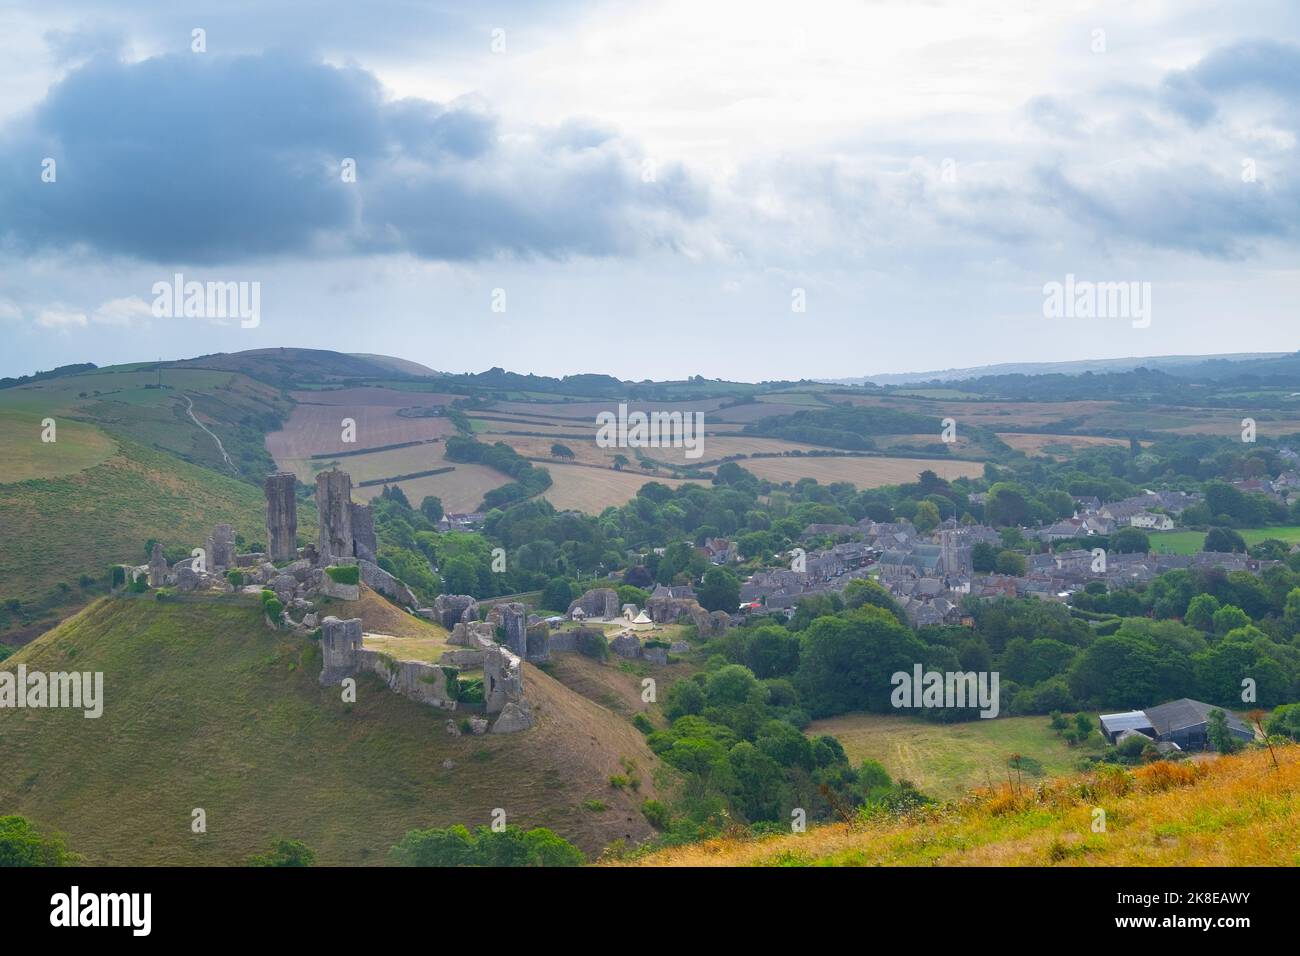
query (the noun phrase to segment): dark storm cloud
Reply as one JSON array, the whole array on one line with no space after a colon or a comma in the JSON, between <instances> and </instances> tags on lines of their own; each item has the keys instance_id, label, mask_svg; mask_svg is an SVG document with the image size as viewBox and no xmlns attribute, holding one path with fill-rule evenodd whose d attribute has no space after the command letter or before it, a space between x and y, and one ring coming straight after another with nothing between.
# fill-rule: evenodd
<instances>
[{"instance_id":1,"label":"dark storm cloud","mask_svg":"<svg viewBox=\"0 0 1300 956\"><path fill-rule=\"evenodd\" d=\"M659 238L673 217L698 214L702 199L679 168L642 183L630 146L609 133L576 150L570 131L524 131L505 138L493 118L474 106L414 99L388 101L378 80L364 69L331 67L292 52L272 51L253 55L173 54L130 64L102 56L69 73L28 116L0 133L0 227L9 246L23 252L80 247L156 261L211 262L314 252L406 252L439 259L479 258L503 252L525 255L618 254ZM47 156L57 162L57 182L41 182L41 162ZM343 182L342 163L356 161L357 182Z\"/></svg>"}]
</instances>

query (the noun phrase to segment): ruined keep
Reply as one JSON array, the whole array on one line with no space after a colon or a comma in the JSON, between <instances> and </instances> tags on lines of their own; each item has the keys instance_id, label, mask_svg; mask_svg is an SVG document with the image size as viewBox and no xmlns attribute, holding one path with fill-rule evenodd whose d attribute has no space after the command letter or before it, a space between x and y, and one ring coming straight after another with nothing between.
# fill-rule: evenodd
<instances>
[{"instance_id":1,"label":"ruined keep","mask_svg":"<svg viewBox=\"0 0 1300 956\"><path fill-rule=\"evenodd\" d=\"M266 523L270 561L291 561L297 557L296 543L297 531L296 502L295 492L296 478L293 473L278 472L267 476L264 483L264 489L267 505L267 518Z\"/></svg>"},{"instance_id":2,"label":"ruined keep","mask_svg":"<svg viewBox=\"0 0 1300 956\"><path fill-rule=\"evenodd\" d=\"M211 568L232 568L236 566L236 546L234 529L229 523L215 524L210 540L211 544L211 550L209 554L209 564Z\"/></svg>"},{"instance_id":3,"label":"ruined keep","mask_svg":"<svg viewBox=\"0 0 1300 956\"><path fill-rule=\"evenodd\" d=\"M334 469L317 475L315 494L319 523L319 539L318 543L319 561L323 564L328 564L339 558L352 557L354 553L354 543L352 527L351 479L347 473Z\"/></svg>"},{"instance_id":4,"label":"ruined keep","mask_svg":"<svg viewBox=\"0 0 1300 956\"><path fill-rule=\"evenodd\" d=\"M354 545L354 554L359 559L374 562L377 558L378 545L370 506L350 503L351 523Z\"/></svg>"},{"instance_id":5,"label":"ruined keep","mask_svg":"<svg viewBox=\"0 0 1300 956\"><path fill-rule=\"evenodd\" d=\"M168 564L164 555L162 545L156 540L153 545L148 567L148 576L149 586L153 588L160 588L164 586L168 570Z\"/></svg>"}]
</instances>

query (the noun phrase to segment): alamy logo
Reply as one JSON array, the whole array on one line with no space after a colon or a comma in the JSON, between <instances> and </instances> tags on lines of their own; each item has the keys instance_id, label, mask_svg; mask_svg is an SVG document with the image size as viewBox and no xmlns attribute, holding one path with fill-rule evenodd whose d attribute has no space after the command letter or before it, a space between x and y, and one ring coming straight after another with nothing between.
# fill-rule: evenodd
<instances>
[{"instance_id":1,"label":"alamy logo","mask_svg":"<svg viewBox=\"0 0 1300 956\"><path fill-rule=\"evenodd\" d=\"M182 273L175 273L171 282L163 281L155 282L151 289L153 294L152 313L155 318L199 318L214 319L239 318L241 328L254 328L260 325L260 281L186 281Z\"/></svg>"},{"instance_id":2,"label":"alamy logo","mask_svg":"<svg viewBox=\"0 0 1300 956\"><path fill-rule=\"evenodd\" d=\"M1065 282L1050 281L1043 286L1043 315L1048 318L1115 318L1132 319L1132 328L1148 328L1151 323L1151 282L1095 282L1078 279L1071 273L1066 275Z\"/></svg>"},{"instance_id":3,"label":"alamy logo","mask_svg":"<svg viewBox=\"0 0 1300 956\"><path fill-rule=\"evenodd\" d=\"M677 447L685 449L685 458L698 459L702 454L704 419L703 412L685 413L680 411L647 413L640 411L628 412L627 403L620 403L617 414L611 411L600 412L596 417L598 428L596 443L598 447L648 448Z\"/></svg>"},{"instance_id":4,"label":"alamy logo","mask_svg":"<svg viewBox=\"0 0 1300 956\"><path fill-rule=\"evenodd\" d=\"M51 898L50 925L56 927L130 927L136 937L148 936L151 931L151 893L81 893L78 886L73 885L69 893L56 893Z\"/></svg>"},{"instance_id":5,"label":"alamy logo","mask_svg":"<svg viewBox=\"0 0 1300 956\"><path fill-rule=\"evenodd\" d=\"M54 672L49 674L39 671L28 671L25 664L19 664L16 672L0 670L0 709L12 708L23 709L62 708L83 709L85 719L100 718L103 710L103 672Z\"/></svg>"},{"instance_id":6,"label":"alamy logo","mask_svg":"<svg viewBox=\"0 0 1300 956\"><path fill-rule=\"evenodd\" d=\"M912 674L900 671L891 675L891 683L894 687L891 696L891 704L896 708L980 708L980 718L995 718L999 712L1000 672L923 672L922 664L916 664Z\"/></svg>"}]
</instances>

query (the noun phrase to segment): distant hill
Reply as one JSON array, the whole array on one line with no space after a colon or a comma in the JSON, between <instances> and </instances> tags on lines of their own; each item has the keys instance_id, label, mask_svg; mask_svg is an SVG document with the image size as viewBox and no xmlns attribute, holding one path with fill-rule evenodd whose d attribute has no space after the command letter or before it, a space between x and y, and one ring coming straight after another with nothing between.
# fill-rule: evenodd
<instances>
[{"instance_id":1,"label":"distant hill","mask_svg":"<svg viewBox=\"0 0 1300 956\"><path fill-rule=\"evenodd\" d=\"M495 808L504 809L508 824L550 827L593 857L614 839L641 840L651 833L639 805L658 794L653 777L660 764L633 725L525 664L525 685L539 723L518 734L452 737L444 729L450 714L395 694L370 674L358 680L358 702L344 705L337 688L319 687L320 651L316 642L267 629L256 601L240 596L158 600L151 594L102 600L16 653L0 669L103 671L105 704L98 720L71 710L7 711L0 740L0 766L17 769L0 775L0 814L16 813L66 835L70 846L94 865L231 865L267 848L275 838L303 839L323 864L380 864L407 830L418 827L489 824ZM636 762L640 792L610 787L610 776L627 773L623 760ZM207 834L190 832L193 809L206 812Z\"/></svg>"},{"instance_id":2,"label":"distant hill","mask_svg":"<svg viewBox=\"0 0 1300 956\"><path fill-rule=\"evenodd\" d=\"M219 353L163 364L167 367L213 369L240 373L254 379L289 390L305 384L342 383L355 380L405 378L435 374L423 366L386 356L372 356L302 348L268 348L229 353ZM400 370L401 365L413 366L418 372Z\"/></svg>"},{"instance_id":3,"label":"distant hill","mask_svg":"<svg viewBox=\"0 0 1300 956\"><path fill-rule=\"evenodd\" d=\"M438 377L447 373L436 371L416 362L405 359L375 354L363 353L350 353L351 357L366 360L391 369L404 375L408 375L428 377Z\"/></svg>"},{"instance_id":4,"label":"distant hill","mask_svg":"<svg viewBox=\"0 0 1300 956\"><path fill-rule=\"evenodd\" d=\"M1191 356L1159 356L1030 363L1003 363L985 366L907 373L888 373L851 378L820 380L832 384L860 385L870 383L878 385L902 385L935 382L951 382L988 376L1061 374L1078 375L1088 372L1096 373L1129 371L1141 367L1172 372L1180 371L1189 372L1213 362L1234 363L1283 358L1290 353L1237 353L1235 354Z\"/></svg>"}]
</instances>

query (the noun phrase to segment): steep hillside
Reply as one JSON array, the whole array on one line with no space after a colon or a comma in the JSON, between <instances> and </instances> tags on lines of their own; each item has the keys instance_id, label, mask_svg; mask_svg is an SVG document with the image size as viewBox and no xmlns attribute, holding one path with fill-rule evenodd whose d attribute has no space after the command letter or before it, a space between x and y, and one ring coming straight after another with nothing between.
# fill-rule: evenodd
<instances>
[{"instance_id":1,"label":"steep hillside","mask_svg":"<svg viewBox=\"0 0 1300 956\"><path fill-rule=\"evenodd\" d=\"M4 661L3 669L84 670L104 672L104 715L96 720L68 710L9 710L0 719L0 813L18 813L67 835L70 844L93 864L235 864L280 836L304 840L325 864L377 864L410 828L489 823L494 808L503 808L512 824L550 827L593 855L614 839L639 839L650 833L638 805L656 794L654 772L659 765L634 727L528 666L525 691L535 703L538 725L521 734L449 737L446 713L395 695L373 677L359 681L357 704L342 704L338 689L319 687L320 653L315 643L268 630L252 602L239 598L157 601L145 596L102 600ZM640 793L611 789L609 778L626 772L625 761L636 762ZM207 812L207 834L191 833L191 813L197 807ZM583 807L589 799L606 805L603 811Z\"/></svg>"},{"instance_id":2,"label":"steep hillside","mask_svg":"<svg viewBox=\"0 0 1300 956\"><path fill-rule=\"evenodd\" d=\"M77 470L59 468L49 477L0 483L0 526L5 544L0 550L0 601L21 601L18 611L0 605L0 629L23 624L53 608L78 601L84 575L102 584L108 563L146 561L145 542L156 537L169 549L198 547L216 522L230 522L251 544L265 539L265 504L260 488L120 438L106 446L111 453L100 462ZM102 444L104 434L92 426L61 430L55 448L67 449L68 461L78 444ZM316 536L315 508L307 501L299 506L299 531L306 541ZM50 448L38 442L13 447L16 453Z\"/></svg>"},{"instance_id":3,"label":"steep hillside","mask_svg":"<svg viewBox=\"0 0 1300 956\"><path fill-rule=\"evenodd\" d=\"M1045 784L978 792L961 801L903 817L817 827L801 834L750 840L719 839L650 855L638 861L643 865L788 866L794 865L1145 866L1300 866L1300 746L1292 745L1276 749L1280 768L1274 769L1268 750L1253 750L1234 756L1173 764L1162 762L1127 771L1118 770L1064 778ZM1105 810L1105 832L1094 832L1095 807Z\"/></svg>"}]
</instances>

